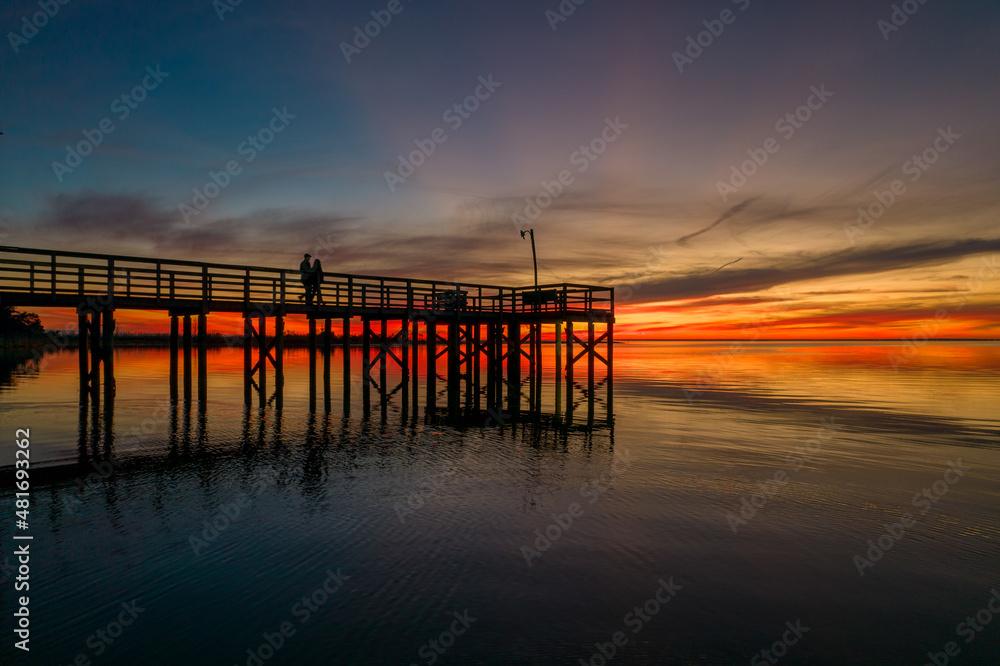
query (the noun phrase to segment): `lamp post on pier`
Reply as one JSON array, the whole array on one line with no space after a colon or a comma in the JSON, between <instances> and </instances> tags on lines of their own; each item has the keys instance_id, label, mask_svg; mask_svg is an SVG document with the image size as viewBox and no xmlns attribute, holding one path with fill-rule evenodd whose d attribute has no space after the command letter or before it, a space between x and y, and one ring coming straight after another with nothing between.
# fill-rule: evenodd
<instances>
[{"instance_id":1,"label":"lamp post on pier","mask_svg":"<svg viewBox=\"0 0 1000 666\"><path fill-rule=\"evenodd\" d=\"M519 231L522 239L526 238L526 234L530 235L533 259L534 277L534 284L537 292L538 282L537 263L537 259L533 229L522 230Z\"/></svg>"}]
</instances>

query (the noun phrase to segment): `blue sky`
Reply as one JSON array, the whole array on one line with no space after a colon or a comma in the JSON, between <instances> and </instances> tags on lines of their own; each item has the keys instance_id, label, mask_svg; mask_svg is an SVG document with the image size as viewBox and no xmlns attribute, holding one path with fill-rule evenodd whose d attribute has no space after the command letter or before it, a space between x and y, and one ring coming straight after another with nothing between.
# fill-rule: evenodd
<instances>
[{"instance_id":1,"label":"blue sky","mask_svg":"<svg viewBox=\"0 0 1000 666\"><path fill-rule=\"evenodd\" d=\"M37 2L8 2L0 12L0 131L0 223L6 244L287 265L320 243L331 248L323 264L330 270L509 283L530 281L530 255L511 219L566 169L573 182L534 220L543 280L641 284L634 301L656 303L687 297L760 296L761 289L835 290L832 284L803 285L802 265L823 266L822 279L857 295L837 308L870 309L866 288L917 290L959 274L997 249L998 103L1000 8L995 2L924 3L895 31L884 34L877 21L892 19L892 2L656 2L588 0L551 28L559 2L436 3L401 0L399 13L348 64L340 46L389 2L271 3L245 0L221 16L210 0L158 4L71 0L15 50L10 38L39 7ZM844 227L900 174L904 162L933 145L939 129L962 136L864 235L851 238ZM439 127L448 137L395 192L384 175ZM107 117L116 125L80 164L58 180L51 166ZM233 159L241 169L200 214L185 222L180 207ZM779 149L724 201L718 186L771 137ZM269 123L275 108L296 116L251 163L237 148ZM491 75L500 85L453 131L441 116ZM806 103L815 85L833 93L788 140L776 131L775 122ZM614 118L628 127L581 173L570 160ZM169 74L121 121L111 105L157 67ZM674 55L710 26L721 32L680 73ZM931 307L933 298L904 297L904 309ZM976 295L983 306L997 303L995 285ZM722 284L714 269L736 259Z\"/></svg>"}]
</instances>

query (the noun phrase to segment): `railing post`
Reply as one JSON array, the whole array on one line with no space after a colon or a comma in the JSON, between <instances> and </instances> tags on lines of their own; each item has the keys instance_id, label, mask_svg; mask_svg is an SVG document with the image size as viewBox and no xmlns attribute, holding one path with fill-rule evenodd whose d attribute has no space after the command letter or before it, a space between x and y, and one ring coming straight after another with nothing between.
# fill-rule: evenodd
<instances>
[{"instance_id":1,"label":"railing post","mask_svg":"<svg viewBox=\"0 0 1000 666\"><path fill-rule=\"evenodd\" d=\"M280 302L283 307L286 299L286 274L283 270L280 275Z\"/></svg>"},{"instance_id":2,"label":"railing post","mask_svg":"<svg viewBox=\"0 0 1000 666\"><path fill-rule=\"evenodd\" d=\"M57 290L56 265L56 254L52 253L50 256L50 290L54 296Z\"/></svg>"},{"instance_id":3,"label":"railing post","mask_svg":"<svg viewBox=\"0 0 1000 666\"><path fill-rule=\"evenodd\" d=\"M84 271L83 267L78 267L78 296L82 297L84 293Z\"/></svg>"},{"instance_id":4,"label":"railing post","mask_svg":"<svg viewBox=\"0 0 1000 666\"><path fill-rule=\"evenodd\" d=\"M244 281L244 304L246 308L249 308L250 300L250 270L248 267L245 272Z\"/></svg>"},{"instance_id":5,"label":"railing post","mask_svg":"<svg viewBox=\"0 0 1000 666\"><path fill-rule=\"evenodd\" d=\"M207 265L202 265L202 300L203 304L209 300L210 300L210 293L208 269Z\"/></svg>"},{"instance_id":6,"label":"railing post","mask_svg":"<svg viewBox=\"0 0 1000 666\"><path fill-rule=\"evenodd\" d=\"M155 278L156 282L156 301L159 302L161 297L161 263L156 261L156 274Z\"/></svg>"},{"instance_id":7,"label":"railing post","mask_svg":"<svg viewBox=\"0 0 1000 666\"><path fill-rule=\"evenodd\" d=\"M348 318L353 317L353 276L348 276L347 295L347 314Z\"/></svg>"},{"instance_id":8,"label":"railing post","mask_svg":"<svg viewBox=\"0 0 1000 666\"><path fill-rule=\"evenodd\" d=\"M108 262L107 290L107 295L110 300L114 296L114 259L109 259Z\"/></svg>"},{"instance_id":9,"label":"railing post","mask_svg":"<svg viewBox=\"0 0 1000 666\"><path fill-rule=\"evenodd\" d=\"M34 293L35 266L33 262L29 265L29 293Z\"/></svg>"}]
</instances>

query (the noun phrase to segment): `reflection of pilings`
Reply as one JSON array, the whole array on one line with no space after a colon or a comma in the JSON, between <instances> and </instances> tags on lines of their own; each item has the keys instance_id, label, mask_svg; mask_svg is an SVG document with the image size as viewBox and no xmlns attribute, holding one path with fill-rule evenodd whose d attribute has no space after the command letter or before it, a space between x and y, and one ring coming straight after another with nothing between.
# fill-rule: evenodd
<instances>
[{"instance_id":1,"label":"reflection of pilings","mask_svg":"<svg viewBox=\"0 0 1000 666\"><path fill-rule=\"evenodd\" d=\"M80 464L85 464L88 459L87 445L88 437L88 412L89 406L87 398L87 390L81 391L81 399L79 404L78 421L78 456Z\"/></svg>"}]
</instances>

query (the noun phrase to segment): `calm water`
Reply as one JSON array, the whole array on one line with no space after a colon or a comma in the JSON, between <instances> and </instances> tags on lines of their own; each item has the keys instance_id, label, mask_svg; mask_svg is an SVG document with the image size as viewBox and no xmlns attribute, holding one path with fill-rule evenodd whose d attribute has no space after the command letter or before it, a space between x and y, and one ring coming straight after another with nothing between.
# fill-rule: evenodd
<instances>
[{"instance_id":1,"label":"calm water","mask_svg":"<svg viewBox=\"0 0 1000 666\"><path fill-rule=\"evenodd\" d=\"M370 419L361 410L361 376L350 377L351 412L344 416L339 352L332 365L332 409L310 412L306 353L288 352L283 406L243 409L242 351L210 351L208 401L169 404L167 352L123 350L116 355L117 394L112 413L80 423L74 354L49 355L40 368L21 368L0 392L3 420L3 562L13 560L11 475L14 428L31 427L32 474L31 657L12 649L10 572L2 573L3 663L16 651L19 663L92 664L554 664L603 663L602 649L620 664L767 664L761 649L788 664L921 664L955 640L956 664L1000 664L1000 620L987 607L1000 579L1000 345L930 343L893 368L894 345L767 344L731 349L728 344L617 344L613 427L605 420L605 388L596 390L594 427L586 427L587 400L577 389L574 427L561 427L554 416L535 423L456 429L403 406L398 392L382 410L376 393ZM79 480L106 451L105 430L111 431L117 473ZM543 410L555 414L555 384L548 369L543 390ZM979 612L980 632L959 624Z\"/></svg>"}]
</instances>

